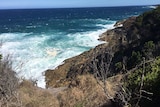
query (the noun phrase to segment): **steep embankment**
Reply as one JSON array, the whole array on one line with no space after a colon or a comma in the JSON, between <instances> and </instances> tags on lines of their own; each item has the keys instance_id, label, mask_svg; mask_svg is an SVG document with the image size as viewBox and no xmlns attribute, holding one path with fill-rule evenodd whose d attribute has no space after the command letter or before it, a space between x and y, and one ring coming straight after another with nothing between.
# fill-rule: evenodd
<instances>
[{"instance_id":1,"label":"steep embankment","mask_svg":"<svg viewBox=\"0 0 160 107\"><path fill-rule=\"evenodd\" d=\"M112 54L113 56L110 68L111 73L109 75L113 75L121 71L125 72L136 66L137 64L141 63L142 57L146 57L146 59L149 59L159 55L160 54L159 50L160 48L159 44L160 38L160 7L158 7L158 8L152 11L147 12L137 17L132 17L126 20L121 21L116 23L116 28L107 31L100 36L100 40L104 40L110 43L102 44L86 52L85 52L78 56L65 60L63 65L60 65L57 69L53 70L48 70L45 72L46 82L46 87L52 87L65 86L69 83L71 79L78 75L90 73L93 74L94 72L93 62L94 62L96 57L96 60L97 64L98 64L102 61L101 59L103 55L104 63L107 63L108 55Z\"/></svg>"}]
</instances>

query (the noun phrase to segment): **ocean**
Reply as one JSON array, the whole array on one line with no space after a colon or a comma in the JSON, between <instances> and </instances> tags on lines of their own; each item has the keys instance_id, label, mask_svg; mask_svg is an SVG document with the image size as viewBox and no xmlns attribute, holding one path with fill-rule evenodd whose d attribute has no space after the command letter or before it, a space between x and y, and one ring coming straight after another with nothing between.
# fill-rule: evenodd
<instances>
[{"instance_id":1,"label":"ocean","mask_svg":"<svg viewBox=\"0 0 160 107\"><path fill-rule=\"evenodd\" d=\"M38 79L38 86L44 88L45 86L44 76L43 75L45 70L50 69L55 69L59 65L65 63L64 60L80 54L104 42L97 40L100 34L101 34L107 30L112 28L116 21L124 19L132 16L136 16L144 12L153 9L149 6L128 6L126 7L110 7L88 8L70 8L48 9L30 9L0 10L0 39L3 44L0 50L4 57L9 54L11 55L11 59L13 62L13 69L15 69L19 76L23 77L27 79Z\"/></svg>"}]
</instances>

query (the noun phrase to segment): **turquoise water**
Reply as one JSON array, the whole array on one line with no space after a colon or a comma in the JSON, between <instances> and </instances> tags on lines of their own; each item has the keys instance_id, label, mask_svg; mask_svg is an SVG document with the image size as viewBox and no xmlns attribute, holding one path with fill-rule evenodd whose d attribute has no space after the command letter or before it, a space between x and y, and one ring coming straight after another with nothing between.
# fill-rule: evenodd
<instances>
[{"instance_id":1,"label":"turquoise water","mask_svg":"<svg viewBox=\"0 0 160 107\"><path fill-rule=\"evenodd\" d=\"M0 50L3 55L10 54L12 55L14 69L18 64L23 63L23 67L20 69L16 69L18 73L20 71L20 75L26 78L34 78L39 80L37 84L41 87L45 87L43 72L48 69L54 69L59 65L64 63L63 61L68 58L81 54L81 53L90 49L102 43L97 40L100 34L101 34L107 30L113 28L113 24L117 21L134 15L135 16L140 14L143 12L152 9L147 6L134 6L130 7L118 7L96 8L81 8L59 9L46 9L12 10L0 10L0 38L3 42L3 46Z\"/></svg>"}]
</instances>

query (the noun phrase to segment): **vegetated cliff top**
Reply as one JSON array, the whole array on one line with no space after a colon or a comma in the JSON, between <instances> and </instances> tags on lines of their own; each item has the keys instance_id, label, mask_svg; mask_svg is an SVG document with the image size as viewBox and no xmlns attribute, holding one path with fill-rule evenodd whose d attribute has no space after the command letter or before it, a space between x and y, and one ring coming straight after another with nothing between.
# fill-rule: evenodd
<instances>
[{"instance_id":1,"label":"vegetated cliff top","mask_svg":"<svg viewBox=\"0 0 160 107\"><path fill-rule=\"evenodd\" d=\"M63 65L61 65L54 70L48 70L45 72L46 82L46 86L49 87L67 86L71 79L73 79L78 75L89 73L94 74L93 65L94 58L96 58L98 62L97 64L101 62L101 56L105 56L104 59L107 59L108 49L111 49L112 53L114 54L112 62L110 67L111 73L111 75L113 75L121 71L122 71L122 67L123 58L126 57L126 69L128 70L132 68L141 61L142 57L146 57L144 51L145 44L147 44L151 40L156 47L153 51L151 57L158 56L159 54L159 44L158 46L160 39L160 6L157 7L157 8L151 11L143 13L143 14L137 17L132 17L122 21L118 22L119 23L123 25L121 26L117 26L116 28L109 30L105 32L100 36L100 40L104 40L108 42L95 47L95 48L81 54L81 55L65 60ZM104 60L104 63L106 63L106 60ZM119 65L118 67L117 69L117 65Z\"/></svg>"}]
</instances>

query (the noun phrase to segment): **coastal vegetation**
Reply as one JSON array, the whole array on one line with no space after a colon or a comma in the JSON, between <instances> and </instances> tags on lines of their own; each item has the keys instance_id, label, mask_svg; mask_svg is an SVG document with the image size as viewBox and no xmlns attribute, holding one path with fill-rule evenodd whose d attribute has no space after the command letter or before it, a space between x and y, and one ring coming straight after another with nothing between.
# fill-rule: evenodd
<instances>
[{"instance_id":1,"label":"coastal vegetation","mask_svg":"<svg viewBox=\"0 0 160 107\"><path fill-rule=\"evenodd\" d=\"M157 63L160 53L159 54L160 44L159 46L160 40L160 15L160 7L158 7L151 11L145 13L137 17L132 17L122 21L116 23L114 29L109 30L105 32L100 36L100 40L107 41L108 43L100 45L91 50L73 58L64 61L66 63L58 67L58 69L46 71L46 79L47 87L54 87L65 86L69 85L71 81L79 75L85 75L89 73L97 77L97 72L100 72L99 76L97 80L103 82L103 87L108 87L107 86L106 82L109 78L119 74L123 74L122 82L120 82L117 92L114 96L110 97L111 102L118 103L119 106L142 106L140 107L160 106L156 99L159 99L159 86L157 85L159 82L158 75L159 77L159 66ZM54 78L55 75L61 75L59 79ZM106 88L101 88L106 94ZM109 55L112 55L111 62L109 57ZM103 74L106 76L104 80ZM108 52L108 50L109 49L112 51ZM157 89L157 92L153 91ZM121 96L118 98L117 100L117 96ZM118 26L120 24L123 26Z\"/></svg>"},{"instance_id":2,"label":"coastal vegetation","mask_svg":"<svg viewBox=\"0 0 160 107\"><path fill-rule=\"evenodd\" d=\"M30 80L22 79L18 78L17 73L13 70L12 66L12 62L9 57L4 58L1 54L0 57L0 107L156 107L160 106L160 101L159 103L160 95L160 41L160 7L158 7L151 11L145 13L137 17L132 17L122 21L115 23L115 28L105 32L100 36L100 40L103 40L109 42L100 45L78 56L65 60L65 63L54 70L48 70L45 72L46 84L46 89L44 89L37 87L34 80ZM118 24L122 24L122 26L117 26Z\"/></svg>"},{"instance_id":3,"label":"coastal vegetation","mask_svg":"<svg viewBox=\"0 0 160 107\"><path fill-rule=\"evenodd\" d=\"M58 107L59 105L58 100L54 97L52 93L47 90L39 88L33 83L33 80L20 79L15 71L13 70L12 65L11 56L3 57L3 59L1 54L0 65L0 107L46 107Z\"/></svg>"}]
</instances>

